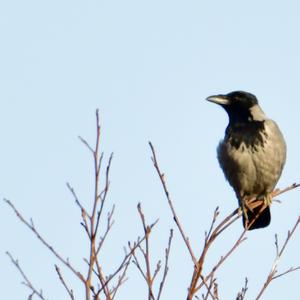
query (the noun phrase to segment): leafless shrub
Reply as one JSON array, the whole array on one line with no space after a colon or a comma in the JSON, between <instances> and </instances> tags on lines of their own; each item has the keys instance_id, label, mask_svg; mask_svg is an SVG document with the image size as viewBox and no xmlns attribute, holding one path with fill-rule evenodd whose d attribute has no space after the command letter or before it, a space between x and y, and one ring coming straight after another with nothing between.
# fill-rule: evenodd
<instances>
[{"instance_id":1,"label":"leafless shrub","mask_svg":"<svg viewBox=\"0 0 300 300\"><path fill-rule=\"evenodd\" d=\"M115 299L120 288L126 280L129 266L133 263L145 282L148 293L148 300L161 300L169 268L169 260L174 230L170 230L169 238L164 253L164 259L153 263L151 257L151 238L152 230L158 220L149 225L139 203L137 208L143 230L143 234L133 242L128 242L124 256L120 260L118 267L110 272L105 271L101 264L102 258L101 250L114 223L114 204L109 210L105 210L110 184L109 178L113 155L111 153L105 170L104 179L100 180L104 154L100 152L101 130L98 109L96 115L96 140L94 148L83 137L79 137L81 141L87 148L92 156L94 168L94 193L92 201L92 208L90 212L80 200L72 186L67 182L67 187L72 195L81 215L81 225L88 238L89 252L85 260L88 270L82 271L74 265L47 241L35 226L32 219L27 220L9 199L3 199L6 203L15 213L17 217L56 258L58 262L55 266L55 271L69 299L75 300L74 290L65 279L61 267L69 270L78 280L84 288L86 300L98 300L102 299L111 300ZM203 271L207 256L211 253L211 247L224 231L229 229L234 222L240 217L238 208L223 219L219 221L219 207L214 210L210 227L204 236L204 247L199 251L192 248L190 241L178 216L167 186L165 175L160 169L154 147L150 141L150 147L152 154L152 162L159 178L169 207L178 230L191 259L193 272L188 289L187 300L198 299L207 299L220 300L216 275L217 272L227 259L231 255L238 249L239 245L247 239L247 228L243 230L236 240L230 241L230 245L225 253L222 253L211 269L204 273ZM260 299L267 288L273 280L300 269L300 267L292 267L278 275L278 264L290 240L295 233L300 221L300 216L294 226L289 232L281 248L279 246L277 235L275 237L276 257L264 284L255 299ZM35 296L42 300L46 299L42 290L35 287L17 260L8 251L7 254L23 279L23 284L30 289L29 300ZM246 300L246 293L249 288L247 277L244 286L236 296L236 300ZM285 189L273 191L273 197L297 188L300 184L293 184ZM248 205L259 206L263 209L263 202L250 200ZM153 284L160 276L160 282L156 291ZM103 187L99 186L103 180Z\"/></svg>"}]
</instances>

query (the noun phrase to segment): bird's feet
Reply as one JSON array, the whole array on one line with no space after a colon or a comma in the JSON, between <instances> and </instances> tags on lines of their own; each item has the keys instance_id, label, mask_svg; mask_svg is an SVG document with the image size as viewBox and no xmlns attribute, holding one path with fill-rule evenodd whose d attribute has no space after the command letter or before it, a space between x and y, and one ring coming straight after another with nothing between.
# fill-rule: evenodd
<instances>
[{"instance_id":1,"label":"bird's feet","mask_svg":"<svg viewBox=\"0 0 300 300\"><path fill-rule=\"evenodd\" d=\"M273 193L267 193L263 198L264 205L267 206L265 207L271 206L273 197L272 194Z\"/></svg>"},{"instance_id":2,"label":"bird's feet","mask_svg":"<svg viewBox=\"0 0 300 300\"><path fill-rule=\"evenodd\" d=\"M243 202L242 202L238 210L238 214L239 216L243 215L246 221L247 219L248 221L248 216L247 212L248 210L252 211L253 210L249 208L251 207L248 207L247 203Z\"/></svg>"}]
</instances>

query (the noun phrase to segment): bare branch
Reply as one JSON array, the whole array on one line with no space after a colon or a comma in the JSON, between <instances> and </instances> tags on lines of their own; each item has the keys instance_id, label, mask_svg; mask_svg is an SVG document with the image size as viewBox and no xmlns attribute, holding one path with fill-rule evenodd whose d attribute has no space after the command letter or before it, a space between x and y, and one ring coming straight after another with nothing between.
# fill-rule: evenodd
<instances>
[{"instance_id":1,"label":"bare branch","mask_svg":"<svg viewBox=\"0 0 300 300\"><path fill-rule=\"evenodd\" d=\"M16 268L17 268L19 272L22 276L24 280L23 284L29 288L32 292L32 293L28 298L28 299L32 299L33 296L36 295L41 299L44 300L46 300L43 295L42 290L38 291L33 285L26 275L25 273L19 264L18 260L13 258L13 256L8 252L5 253L10 257L11 261Z\"/></svg>"},{"instance_id":2,"label":"bare branch","mask_svg":"<svg viewBox=\"0 0 300 300\"><path fill-rule=\"evenodd\" d=\"M130 260L128 261L127 261L120 276L119 275L118 280L116 286L111 290L112 300L115 298L117 292L121 286L127 279L126 280L126 275L128 268L130 264Z\"/></svg>"},{"instance_id":3,"label":"bare branch","mask_svg":"<svg viewBox=\"0 0 300 300\"><path fill-rule=\"evenodd\" d=\"M197 261L196 259L188 238L184 232L183 228L178 218L171 199L165 180L164 175L159 168L154 148L151 142L149 143L152 153L152 160L161 182L176 224L187 247L194 263L194 272L189 289L188 300L192 299L196 292L204 286L210 291L210 285L206 284L209 279L211 284L213 274L246 238L245 236L247 231L260 215L265 208L263 200L254 198L248 200L251 207L261 207L255 219L252 220L250 224L247 224L246 229L241 234L237 240L226 254L222 256L215 266L212 269L207 276L203 276L202 272L205 259L209 249L218 236L234 223L241 216L238 209L235 210L230 214L216 226L215 226L219 212L218 208L215 210L209 231L205 235L205 241L203 249L199 259ZM294 184L282 190L273 190L272 197L274 197L296 188L300 186L300 184ZM199 279L203 281L198 285Z\"/></svg>"},{"instance_id":4,"label":"bare branch","mask_svg":"<svg viewBox=\"0 0 300 300\"><path fill-rule=\"evenodd\" d=\"M132 257L136 250L141 244L145 240L146 236L145 235L141 238L138 238L138 239L132 246L130 242L128 242L129 251L130 249L129 253L125 254L125 255L119 266L108 278L105 283L100 289L98 293L100 293L103 289L103 288L107 286L110 281L114 278L123 270L126 265L128 261L130 261ZM155 222L149 226L150 228L150 230L157 224L158 220L155 221L157 222Z\"/></svg>"},{"instance_id":5,"label":"bare branch","mask_svg":"<svg viewBox=\"0 0 300 300\"><path fill-rule=\"evenodd\" d=\"M281 257L285 250L288 243L295 232L300 222L300 218L299 216L296 222L291 231L288 231L288 233L285 241L280 250L279 248L277 235L275 238L276 256L270 272L266 280L257 297L256 296L256 300L260 299L262 295L266 289L273 280L291 272L295 271L299 269L299 267L295 268L291 268L287 271L277 276L274 275L277 273L277 267ZM290 187L282 191L286 192L298 186L295 184ZM279 194L281 193L283 192L279 192Z\"/></svg>"},{"instance_id":6,"label":"bare branch","mask_svg":"<svg viewBox=\"0 0 300 300\"><path fill-rule=\"evenodd\" d=\"M153 289L153 281L154 279L151 274L150 259L150 246L149 241L150 227L146 225L145 217L142 210L141 206L140 202L137 207L142 223L144 231L145 237L145 245L146 249L144 252L140 246L140 248L143 254L146 266L146 273L145 271L146 280L148 288L148 298L149 300L154 299Z\"/></svg>"},{"instance_id":7,"label":"bare branch","mask_svg":"<svg viewBox=\"0 0 300 300\"><path fill-rule=\"evenodd\" d=\"M213 292L214 298L212 299L216 300L219 300L218 287L218 283L217 285L216 280L214 280L213 288Z\"/></svg>"},{"instance_id":8,"label":"bare branch","mask_svg":"<svg viewBox=\"0 0 300 300\"><path fill-rule=\"evenodd\" d=\"M275 197L282 194L297 188L300 187L300 183L293 183L291 186L287 187L286 188L281 190L279 189L274 190L273 194L272 192L272 197Z\"/></svg>"},{"instance_id":9,"label":"bare branch","mask_svg":"<svg viewBox=\"0 0 300 300\"><path fill-rule=\"evenodd\" d=\"M152 152L152 161L159 177L163 187L166 196L168 201L169 206L172 212L174 220L186 245L187 247L193 262L196 267L197 265L197 261L193 251L190 244L189 239L184 232L183 227L181 224L177 215L171 199L170 194L167 188L166 183L164 176L159 167L156 156L155 150L151 142L149 142L150 147Z\"/></svg>"},{"instance_id":10,"label":"bare branch","mask_svg":"<svg viewBox=\"0 0 300 300\"><path fill-rule=\"evenodd\" d=\"M203 295L202 298L204 300L208 300L210 296L213 300L215 300L215 295L214 297L215 292L216 294L218 293L217 289L218 289L216 284L215 281L214 276L212 276L210 281L209 285L206 286L207 290L206 295Z\"/></svg>"},{"instance_id":11,"label":"bare branch","mask_svg":"<svg viewBox=\"0 0 300 300\"><path fill-rule=\"evenodd\" d=\"M236 300L244 300L245 298L246 293L248 289L248 280L249 279L245 278L245 282L244 286L240 292L238 294Z\"/></svg>"},{"instance_id":12,"label":"bare branch","mask_svg":"<svg viewBox=\"0 0 300 300\"><path fill-rule=\"evenodd\" d=\"M63 277L59 267L56 265L55 264L55 269L62 284L66 290L71 299L74 300L74 297L73 290L68 287Z\"/></svg>"},{"instance_id":13,"label":"bare branch","mask_svg":"<svg viewBox=\"0 0 300 300\"><path fill-rule=\"evenodd\" d=\"M300 270L300 266L296 267L292 267L287 270L284 272L277 275L273 277L273 280L288 274L296 271Z\"/></svg>"},{"instance_id":14,"label":"bare branch","mask_svg":"<svg viewBox=\"0 0 300 300\"><path fill-rule=\"evenodd\" d=\"M208 232L205 232L205 243L207 242L210 237L215 224L218 216L219 214L219 207L217 207L214 212L213 218L211 224L210 228Z\"/></svg>"},{"instance_id":15,"label":"bare branch","mask_svg":"<svg viewBox=\"0 0 300 300\"><path fill-rule=\"evenodd\" d=\"M100 237L100 240L98 246L96 250L96 254L98 255L103 245L106 238L114 223L114 220L112 220L113 214L114 214L115 206L114 204L111 210L107 215L107 224L106 229L102 237ZM98 228L97 229L98 231Z\"/></svg>"},{"instance_id":16,"label":"bare branch","mask_svg":"<svg viewBox=\"0 0 300 300\"><path fill-rule=\"evenodd\" d=\"M192 278L188 293L188 299L191 300L195 294L202 286L206 285L206 281L214 274L217 269L225 260L239 245L242 242L243 238L247 231L245 229L230 251L223 257L222 256L220 260L217 264L212 270L209 275L204 278L202 272L205 259L207 254L210 247L217 237L235 221L241 216L236 216L238 211L237 209L234 211L216 226L206 238L204 246L201 254L197 262ZM215 213L213 217L211 228L216 221L218 214ZM198 286L197 286L199 279L202 279L202 283Z\"/></svg>"},{"instance_id":17,"label":"bare branch","mask_svg":"<svg viewBox=\"0 0 300 300\"><path fill-rule=\"evenodd\" d=\"M87 218L90 218L86 210L80 202L75 192L75 191L69 183L66 183L67 187L73 196L76 204L77 204L81 211L81 216L83 221L84 222L80 224L84 227L84 228L89 238L91 237L91 233L89 232L89 228Z\"/></svg>"},{"instance_id":18,"label":"bare branch","mask_svg":"<svg viewBox=\"0 0 300 300\"><path fill-rule=\"evenodd\" d=\"M112 161L113 155L113 153L111 153L106 170L105 185L104 189L103 190L100 194L99 196L97 193L97 202L99 198L101 201L100 208L97 215L97 218L95 230L97 231L104 206L104 205L107 195L109 188L110 183L109 180L109 175ZM101 158L102 160L102 155Z\"/></svg>"},{"instance_id":19,"label":"bare branch","mask_svg":"<svg viewBox=\"0 0 300 300\"><path fill-rule=\"evenodd\" d=\"M165 250L165 255L164 270L162 279L160 284L159 291L157 296L157 300L159 300L161 296L164 286L169 269L168 263L169 265L169 259L171 247L171 245L173 237L173 229L171 229L170 232L169 240L168 241L168 245L166 249Z\"/></svg>"},{"instance_id":20,"label":"bare branch","mask_svg":"<svg viewBox=\"0 0 300 300\"><path fill-rule=\"evenodd\" d=\"M17 216L19 220L29 228L42 243L47 248L51 251L50 252L70 270L74 273L73 274L83 282L85 282L85 280L82 274L75 269L70 263L68 259L64 259L50 244L46 241L36 229L31 219L31 222L26 221L24 217L22 215L16 208L10 200L6 199L3 200L10 206Z\"/></svg>"},{"instance_id":21,"label":"bare branch","mask_svg":"<svg viewBox=\"0 0 300 300\"><path fill-rule=\"evenodd\" d=\"M109 288L106 283L105 276L101 266L98 260L98 254L105 240L107 235L111 228L113 222L111 220L114 208L113 208L112 212L108 214L107 224L107 228L104 236L100 238L99 244L96 247L99 226L102 210L104 206L105 199L102 199L99 210L98 206L100 199L99 191L100 179L100 170L103 157L103 153L100 153L101 128L99 118L99 112L100 111L96 110L96 141L94 150L84 139L80 138L87 146L92 153L94 168L94 195L92 211L89 217L89 221L87 225L89 234L90 246L90 250L88 262L88 271L86 277L85 283L86 293L86 300L90 300L90 290L94 289L92 285L92 280L94 272L94 267L96 266L98 273L98 278L102 286L103 293L104 293L107 300L111 300L111 294ZM105 190L107 194L109 183L109 172L112 159L112 155L111 155L107 166ZM97 297L100 295L98 293Z\"/></svg>"}]
</instances>

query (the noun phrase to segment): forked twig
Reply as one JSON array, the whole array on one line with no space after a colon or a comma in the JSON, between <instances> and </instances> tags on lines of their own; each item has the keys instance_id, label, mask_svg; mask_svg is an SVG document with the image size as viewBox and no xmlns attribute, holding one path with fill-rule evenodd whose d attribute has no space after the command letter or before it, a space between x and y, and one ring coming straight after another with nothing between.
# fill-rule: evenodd
<instances>
[{"instance_id":1,"label":"forked twig","mask_svg":"<svg viewBox=\"0 0 300 300\"><path fill-rule=\"evenodd\" d=\"M10 206L17 216L19 220L29 228L34 234L46 247L50 252L70 270L71 270L73 274L83 282L85 281L84 276L73 267L68 259L63 258L40 234L35 227L32 221L32 219L30 222L26 220L13 204L10 200L6 199L3 200Z\"/></svg>"},{"instance_id":2,"label":"forked twig","mask_svg":"<svg viewBox=\"0 0 300 300\"><path fill-rule=\"evenodd\" d=\"M158 294L156 299L158 300L162 297L161 296L166 279L169 269L169 259L171 247L171 245L173 237L173 229L171 229L170 232L169 240L168 241L168 245L166 249L165 250L165 257L164 268L163 277L161 281Z\"/></svg>"},{"instance_id":3,"label":"forked twig","mask_svg":"<svg viewBox=\"0 0 300 300\"><path fill-rule=\"evenodd\" d=\"M248 280L249 279L245 278L245 283L243 288L242 289L238 294L236 300L244 300L246 295L246 293L248 289Z\"/></svg>"},{"instance_id":4,"label":"forked twig","mask_svg":"<svg viewBox=\"0 0 300 300\"><path fill-rule=\"evenodd\" d=\"M196 259L188 238L184 232L183 227L178 218L168 190L164 176L159 167L156 156L155 150L151 142L149 143L152 153L152 161L162 184L170 208L175 222L187 247L194 264L194 271L188 293L187 299L191 300L200 289L205 286L207 290L206 296L210 294L211 286L213 279L213 275L216 271L246 238L246 234L253 224L263 211L265 208L263 200L253 198L248 201L256 207L260 205L260 209L257 214L246 227L228 252L223 256L220 259L212 269L207 276L203 276L202 272L205 259L209 249L218 236L234 223L240 216L237 208L216 226L216 223L219 212L218 208L215 210L209 231L205 233L205 241L203 249L198 260ZM296 183L282 190L277 189L273 191L272 196L273 197L294 189L300 186L300 184L296 184ZM280 275L282 276L287 273L298 270L298 268L292 268ZM199 285L198 282L201 279L202 281ZM211 298L215 298L212 294ZM244 291L244 294L246 291L246 287ZM274 279L279 277L275 277Z\"/></svg>"},{"instance_id":5,"label":"forked twig","mask_svg":"<svg viewBox=\"0 0 300 300\"><path fill-rule=\"evenodd\" d=\"M66 283L64 278L63 277L59 267L56 265L55 264L55 269L62 284L66 290L71 299L72 300L74 300L74 297L73 290L68 287Z\"/></svg>"},{"instance_id":6,"label":"forked twig","mask_svg":"<svg viewBox=\"0 0 300 300\"><path fill-rule=\"evenodd\" d=\"M174 220L187 247L193 262L195 266L197 265L197 261L193 251L190 244L189 239L184 232L182 224L180 222L178 217L171 199L170 194L167 188L166 182L164 176L159 167L156 156L155 150L151 142L149 142L150 147L152 152L152 161L159 177L163 187L166 196L168 201L169 206L173 215Z\"/></svg>"},{"instance_id":7,"label":"forked twig","mask_svg":"<svg viewBox=\"0 0 300 300\"><path fill-rule=\"evenodd\" d=\"M292 272L297 270L300 269L300 267L295 268L291 268L283 273L276 276L275 275L278 271L277 272L277 267L281 257L285 250L288 243L295 232L300 222L300 218L299 216L296 222L291 231L288 231L288 233L285 241L281 248L279 250L278 239L276 234L275 236L276 256L270 272L268 275L266 280L257 297L256 296L256 300L260 299L262 295L271 282L275 279ZM288 188L283 191L288 191L292 189Z\"/></svg>"},{"instance_id":8,"label":"forked twig","mask_svg":"<svg viewBox=\"0 0 300 300\"><path fill-rule=\"evenodd\" d=\"M133 253L133 263L134 263L144 279L147 285L148 289L148 300L160 300L165 283L169 268L168 263L169 263L169 259L173 234L173 230L170 230L170 235L168 241L168 245L165 251L165 258L163 272L162 277L156 299L155 297L153 287L155 280L161 269L162 265L160 259L157 263L153 273L151 268L150 251L150 242L149 238L151 233L151 228L147 225L144 214L141 207L140 202L137 207L138 211L142 224L144 232L145 238L145 245L140 244L138 248L142 256L143 264L142 266L140 262L136 253ZM143 267L143 266L145 266L145 271Z\"/></svg>"},{"instance_id":9,"label":"forked twig","mask_svg":"<svg viewBox=\"0 0 300 300\"><path fill-rule=\"evenodd\" d=\"M17 268L19 272L22 276L24 280L23 284L29 288L32 292L32 293L29 297L29 299L32 299L33 297L33 295L37 295L40 299L45 300L46 300L43 295L43 294L42 290L38 291L33 285L26 275L22 268L21 267L17 259L14 259L10 252L6 252L6 253L9 257L11 260L11 261L16 268Z\"/></svg>"}]
</instances>

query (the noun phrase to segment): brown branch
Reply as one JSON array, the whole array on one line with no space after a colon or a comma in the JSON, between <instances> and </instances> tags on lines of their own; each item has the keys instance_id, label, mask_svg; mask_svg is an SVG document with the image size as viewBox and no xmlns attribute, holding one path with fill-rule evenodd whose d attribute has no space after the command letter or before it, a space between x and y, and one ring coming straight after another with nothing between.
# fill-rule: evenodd
<instances>
[{"instance_id":1,"label":"brown branch","mask_svg":"<svg viewBox=\"0 0 300 300\"><path fill-rule=\"evenodd\" d=\"M236 300L244 300L245 298L246 293L248 289L248 280L249 279L245 278L245 282L244 286L240 292L238 294Z\"/></svg>"},{"instance_id":2,"label":"brown branch","mask_svg":"<svg viewBox=\"0 0 300 300\"><path fill-rule=\"evenodd\" d=\"M205 232L205 243L207 242L212 233L212 231L216 222L217 218L218 217L220 212L219 211L219 207L215 207L217 208L215 209L213 217L210 228L208 232Z\"/></svg>"},{"instance_id":3,"label":"brown branch","mask_svg":"<svg viewBox=\"0 0 300 300\"><path fill-rule=\"evenodd\" d=\"M93 153L94 151L87 141L80 136L78 136L78 137L83 144Z\"/></svg>"},{"instance_id":4,"label":"brown branch","mask_svg":"<svg viewBox=\"0 0 300 300\"><path fill-rule=\"evenodd\" d=\"M96 112L96 140L95 149L92 148L85 140L81 138L82 141L88 148L92 153L94 165L94 195L92 212L89 218L89 222L88 227L89 225L90 239L90 250L88 264L88 271L86 277L85 283L86 293L86 300L90 300L90 291L92 284L92 279L94 267L97 259L96 252L96 239L97 231L95 231L95 221L97 209L98 201L98 194L100 175L100 170L98 169L99 159L99 155L100 133L101 132L100 128L98 110ZM104 294L109 298L109 292L107 288L104 288ZM99 272L99 276L101 276L100 280L102 283L102 272Z\"/></svg>"},{"instance_id":5,"label":"brown branch","mask_svg":"<svg viewBox=\"0 0 300 300\"><path fill-rule=\"evenodd\" d=\"M111 290L112 300L115 298L116 294L123 283L127 280L126 275L128 268L130 264L130 259L129 262L128 260L124 266L123 270L121 274L118 278L118 280L116 286Z\"/></svg>"},{"instance_id":6,"label":"brown branch","mask_svg":"<svg viewBox=\"0 0 300 300\"><path fill-rule=\"evenodd\" d=\"M235 250L246 238L245 236L247 232L247 228L250 228L266 207L260 202L261 208L257 215L242 233L231 249L227 253L225 256L222 256L218 263L214 266L212 270L205 278L205 279L201 276L203 267L204 260L209 248L214 240L227 228L240 217L240 215L234 216L239 212L236 210L232 213L219 224L214 230L210 229L209 234L206 235L205 244L204 248L200 257L198 261L197 267L193 275L193 276L189 291L188 299L192 299L193 295L199 290L212 275L223 263ZM272 195L275 196L291 190L299 186L299 185L293 184L293 185L283 190L275 190ZM211 229L216 221L215 220L218 214L216 209L213 219ZM196 287L196 284L201 277L202 283ZM258 202L262 200L257 200Z\"/></svg>"},{"instance_id":7,"label":"brown branch","mask_svg":"<svg viewBox=\"0 0 300 300\"><path fill-rule=\"evenodd\" d=\"M158 294L156 299L159 300L161 296L164 286L169 269L168 263L169 265L169 259L171 247L173 236L173 229L171 229L170 232L169 240L168 241L168 245L166 249L165 248L165 253L164 270L162 280L161 280Z\"/></svg>"},{"instance_id":8,"label":"brown branch","mask_svg":"<svg viewBox=\"0 0 300 300\"><path fill-rule=\"evenodd\" d=\"M19 220L29 228L42 243L49 251L61 262L70 270L71 270L73 274L83 282L85 282L85 280L82 274L75 269L70 263L68 259L64 259L50 244L46 241L36 229L32 221L29 223L16 208L10 200L6 199L3 200L10 206L17 216Z\"/></svg>"},{"instance_id":9,"label":"brown branch","mask_svg":"<svg viewBox=\"0 0 300 300\"><path fill-rule=\"evenodd\" d=\"M215 294L217 294L217 286L216 289L213 291L212 291L216 283L215 282L214 276L212 276L210 281L209 285L206 286L207 289L206 294L207 295L202 295L202 299L204 300L208 300L209 299L209 295L213 300L215 300Z\"/></svg>"},{"instance_id":10,"label":"brown branch","mask_svg":"<svg viewBox=\"0 0 300 300\"><path fill-rule=\"evenodd\" d=\"M214 282L214 290L213 288L214 298L212 299L216 300L219 300L218 285L215 280Z\"/></svg>"},{"instance_id":11,"label":"brown branch","mask_svg":"<svg viewBox=\"0 0 300 300\"><path fill-rule=\"evenodd\" d=\"M101 130L99 114L99 110L96 110L96 140L94 148L84 139L80 136L79 138L83 144L87 147L92 154L94 169L94 194L91 214L87 214L85 208L80 203L73 189L70 189L75 198L76 203L78 204L82 211L83 225L87 232L90 244L89 257L87 261L88 265L88 269L85 281L86 296L86 300L91 300L90 291L94 289L92 284L94 271L95 267L97 270L97 275L102 287L101 290L104 294L107 300L112 300L111 295L104 272L98 260L98 255L103 244L114 222L112 218L114 210L114 205L107 217L107 224L106 229L103 235L99 237L99 226L106 198L109 188L109 174L113 155L110 156L106 169L104 189L101 193L99 190L102 160L103 160L103 153L100 154ZM99 295L94 293L94 299L98 299ZM97 242L98 238L100 242Z\"/></svg>"},{"instance_id":12,"label":"brown branch","mask_svg":"<svg viewBox=\"0 0 300 300\"><path fill-rule=\"evenodd\" d=\"M159 168L154 148L151 142L149 143L152 153L152 160L163 187L170 208L175 222L192 258L194 265L194 271L188 293L188 300L191 300L197 291L204 285L210 292L210 288L207 284L207 280L212 279L213 274L246 238L245 236L247 231L261 214L265 208L264 201L260 199L253 198L248 200L252 208L259 206L260 210L256 216L241 234L240 236L228 252L223 256L220 259L207 276L204 277L202 273L204 262L209 249L218 236L240 217L238 208L235 210L215 227L215 225L219 212L218 208L215 210L209 231L205 235L205 241L203 249L199 259L197 261L196 259L188 238L185 234L182 226L178 218L171 199L165 180L164 175ZM296 184L296 183L282 190L277 189L273 191L272 196L273 197L294 189L300 186L300 184ZM203 281L198 285L199 279Z\"/></svg>"},{"instance_id":13,"label":"brown branch","mask_svg":"<svg viewBox=\"0 0 300 300\"><path fill-rule=\"evenodd\" d=\"M145 252L141 247L141 245L139 248L143 254L146 267L145 278L147 283L148 289L148 299L150 300L154 299L153 288L153 283L154 277L153 279L151 274L150 259L150 247L149 243L150 227L146 225L145 217L142 210L140 202L137 207L143 227L145 236Z\"/></svg>"},{"instance_id":14,"label":"brown branch","mask_svg":"<svg viewBox=\"0 0 300 300\"><path fill-rule=\"evenodd\" d=\"M291 269L277 276L274 275L277 273L277 267L281 257L285 250L288 243L295 232L300 222L300 218L299 216L296 222L291 231L288 231L287 237L281 249L279 249L277 235L275 236L276 256L270 272L257 297L256 296L256 300L260 299L262 295L271 282L276 278L280 277L295 270L300 268ZM296 187L296 185L293 185L292 188L290 187L282 191L284 192L288 191Z\"/></svg>"},{"instance_id":15,"label":"brown branch","mask_svg":"<svg viewBox=\"0 0 300 300\"><path fill-rule=\"evenodd\" d=\"M158 162L156 156L155 150L151 142L149 142L150 147L152 152L152 158L151 158L158 175L162 184L166 197L168 201L168 204L171 210L174 220L187 247L190 254L192 260L195 266L197 265L197 261L193 251L190 244L189 239L184 232L182 224L180 222L178 217L171 199L170 194L167 188L166 182L164 176L159 167Z\"/></svg>"},{"instance_id":16,"label":"brown branch","mask_svg":"<svg viewBox=\"0 0 300 300\"><path fill-rule=\"evenodd\" d=\"M281 190L279 189L274 190L273 194L272 192L272 197L275 197L282 194L297 188L300 187L300 183L293 183L291 186L287 187L286 188Z\"/></svg>"},{"instance_id":17,"label":"brown branch","mask_svg":"<svg viewBox=\"0 0 300 300\"><path fill-rule=\"evenodd\" d=\"M205 243L204 248L200 257L198 261L198 268L194 272L188 294L188 299L192 299L196 292L200 290L205 283L216 271L224 262L236 249L242 242L246 240L245 236L248 230L260 215L263 211L266 208L262 205L257 215L248 225L243 231L237 240L231 248L225 255L221 257L217 264L213 267L210 273L203 280L202 272L203 266L205 259L205 257L211 245L217 237L235 221L240 217L240 215L234 216L238 213L238 209L233 212L227 217L215 228L207 239ZM197 287L197 283L201 277L202 281ZM212 222L215 222L215 215L214 218Z\"/></svg>"},{"instance_id":18,"label":"brown branch","mask_svg":"<svg viewBox=\"0 0 300 300\"><path fill-rule=\"evenodd\" d=\"M59 267L56 265L55 264L55 269L57 273L60 280L60 281L66 290L71 299L74 300L74 297L73 290L68 287L63 277Z\"/></svg>"},{"instance_id":19,"label":"brown branch","mask_svg":"<svg viewBox=\"0 0 300 300\"><path fill-rule=\"evenodd\" d=\"M204 284L207 280L213 276L213 275L217 270L224 262L236 249L241 243L247 239L245 236L245 235L247 231L245 229L240 236L228 252L223 256L220 259L210 272L205 278L206 279L200 278L202 279L202 283L197 287L195 288L195 292L197 292Z\"/></svg>"},{"instance_id":20,"label":"brown branch","mask_svg":"<svg viewBox=\"0 0 300 300\"><path fill-rule=\"evenodd\" d=\"M134 251L133 256L133 263L137 268L146 282L148 282L147 279L147 277L143 270L143 268L142 268L136 255Z\"/></svg>"},{"instance_id":21,"label":"brown branch","mask_svg":"<svg viewBox=\"0 0 300 300\"><path fill-rule=\"evenodd\" d=\"M43 295L42 290L38 291L33 285L26 275L25 273L19 264L18 260L13 258L13 256L8 252L5 253L10 257L11 261L15 266L18 270L19 272L22 276L24 280L23 284L29 288L32 292L28 299L32 299L33 297L33 295L37 295L40 299L45 300L46 300Z\"/></svg>"},{"instance_id":22,"label":"brown branch","mask_svg":"<svg viewBox=\"0 0 300 300\"><path fill-rule=\"evenodd\" d=\"M90 218L90 216L88 215L86 210L80 202L77 196L73 187L68 183L67 182L67 187L73 196L74 199L76 204L77 204L81 211L81 215L82 219L83 222L81 224L84 228L89 238L91 237L91 233L89 232L89 228L87 218Z\"/></svg>"},{"instance_id":23,"label":"brown branch","mask_svg":"<svg viewBox=\"0 0 300 300\"><path fill-rule=\"evenodd\" d=\"M107 215L107 222L106 229L102 237L100 237L100 242L99 240L98 246L96 250L96 255L98 255L103 245L106 238L114 223L114 220L112 220L113 214L114 214L115 206L114 204L111 210Z\"/></svg>"},{"instance_id":24,"label":"brown branch","mask_svg":"<svg viewBox=\"0 0 300 300\"><path fill-rule=\"evenodd\" d=\"M216 270L225 260L239 245L241 243L246 232L245 229L239 238L234 245L226 255L220 259L216 266L215 266L207 277L203 280L202 272L205 259L209 249L212 244L219 235L230 225L241 216L236 216L238 210L235 210L216 226L216 229L210 230L210 234L206 236L205 243L201 254L197 262L192 278L190 286L188 291L188 295L187 300L191 300L195 294L206 282L215 272ZM216 212L213 217L211 229L216 220L217 216ZM199 279L202 279L202 283L198 286L197 286Z\"/></svg>"},{"instance_id":25,"label":"brown branch","mask_svg":"<svg viewBox=\"0 0 300 300\"><path fill-rule=\"evenodd\" d=\"M130 261L133 255L133 254L136 250L141 244L145 240L146 236L145 235L141 238L138 238L138 239L132 246L130 242L128 242L129 251L130 249L129 253L126 253L118 268L110 275L104 284L99 290L98 293L100 294L103 290L113 278L117 276L123 269L126 265L128 261ZM150 230L157 224L158 220L157 221L150 225Z\"/></svg>"},{"instance_id":26,"label":"brown branch","mask_svg":"<svg viewBox=\"0 0 300 300\"><path fill-rule=\"evenodd\" d=\"M292 267L288 269L288 270L273 277L273 280L281 277L290 273L300 270L300 266L296 267Z\"/></svg>"},{"instance_id":27,"label":"brown branch","mask_svg":"<svg viewBox=\"0 0 300 300\"><path fill-rule=\"evenodd\" d=\"M99 211L98 210L96 225L95 229L97 232L100 221L100 220L104 206L104 205L107 195L109 188L110 183L109 179L109 175L111 166L112 159L113 157L113 153L111 153L106 170L105 185L103 191L96 197L101 200L101 203ZM101 164L100 162L99 167ZM101 158L102 160L102 155Z\"/></svg>"},{"instance_id":28,"label":"brown branch","mask_svg":"<svg viewBox=\"0 0 300 300\"><path fill-rule=\"evenodd\" d=\"M152 280L154 283L155 279L159 273L159 272L161 269L161 260L159 260L156 265L156 268L153 274L152 279Z\"/></svg>"},{"instance_id":29,"label":"brown branch","mask_svg":"<svg viewBox=\"0 0 300 300\"><path fill-rule=\"evenodd\" d=\"M133 252L133 262L141 274L145 281L147 285L148 289L148 300L160 299L164 286L168 272L169 268L168 264L169 260L171 245L173 237L173 230L170 231L170 236L169 236L167 248L165 250L165 256L163 272L162 278L159 287L157 298L155 298L153 289L153 285L155 280L161 269L162 265L160 259L157 264L152 276L150 257L150 243L149 238L151 231L151 227L147 225L144 214L141 207L140 202L137 207L138 211L142 224L144 232L145 240L145 249L143 248L141 243L137 248L139 249L144 261L145 265L145 270L143 269L135 252Z\"/></svg>"}]
</instances>

